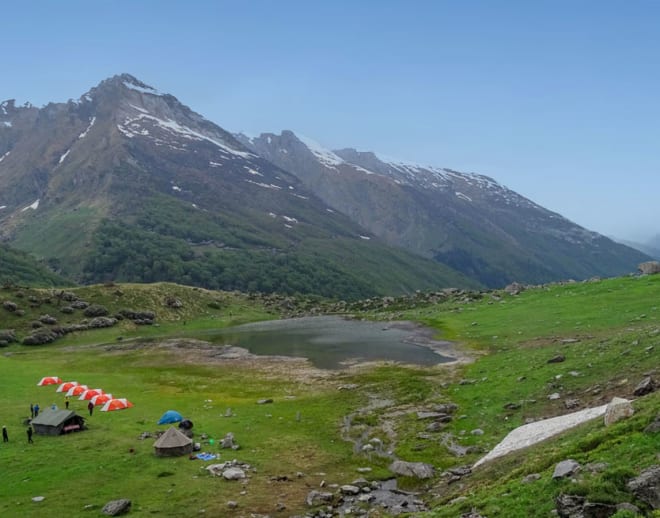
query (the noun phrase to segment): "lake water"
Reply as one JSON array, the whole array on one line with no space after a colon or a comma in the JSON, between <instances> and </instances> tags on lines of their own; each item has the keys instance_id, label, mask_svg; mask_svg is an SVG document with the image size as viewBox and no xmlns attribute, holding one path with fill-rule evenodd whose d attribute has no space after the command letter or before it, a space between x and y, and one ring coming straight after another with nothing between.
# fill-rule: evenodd
<instances>
[{"instance_id":1,"label":"lake water","mask_svg":"<svg viewBox=\"0 0 660 518\"><path fill-rule=\"evenodd\" d=\"M419 365L432 365L454 360L434 352L428 347L414 343L416 338L421 341L428 341L409 329L398 328L389 323L349 320L331 316L322 316L260 322L219 330L211 340L216 343L229 344L242 347L257 355L302 357L307 358L318 368L329 369L339 369L347 362L357 362L386 360Z\"/></svg>"}]
</instances>

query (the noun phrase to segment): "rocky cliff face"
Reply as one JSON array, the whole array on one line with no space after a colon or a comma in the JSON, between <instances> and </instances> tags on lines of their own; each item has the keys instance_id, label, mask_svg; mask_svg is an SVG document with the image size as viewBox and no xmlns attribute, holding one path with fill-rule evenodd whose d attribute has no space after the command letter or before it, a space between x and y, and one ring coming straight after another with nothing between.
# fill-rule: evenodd
<instances>
[{"instance_id":1,"label":"rocky cliff face","mask_svg":"<svg viewBox=\"0 0 660 518\"><path fill-rule=\"evenodd\" d=\"M346 215L389 243L451 266L489 286L500 286L515 280L536 283L559 279L617 275L632 271L645 255L583 228L527 199L486 176L384 159L371 152L360 152L350 148L332 151L285 130L280 135L265 134L253 139L238 135L239 140L255 152L298 177L303 185L332 207Z\"/></svg>"}]
</instances>

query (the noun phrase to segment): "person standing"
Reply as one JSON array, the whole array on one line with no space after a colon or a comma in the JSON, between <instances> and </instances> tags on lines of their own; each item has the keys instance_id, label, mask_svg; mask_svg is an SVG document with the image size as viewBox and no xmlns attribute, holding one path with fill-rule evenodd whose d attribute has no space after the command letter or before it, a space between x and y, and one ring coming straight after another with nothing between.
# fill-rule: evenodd
<instances>
[{"instance_id":1,"label":"person standing","mask_svg":"<svg viewBox=\"0 0 660 518\"><path fill-rule=\"evenodd\" d=\"M92 401L91 400L88 404L89 415L92 416L93 411L94 407L94 405Z\"/></svg>"},{"instance_id":2,"label":"person standing","mask_svg":"<svg viewBox=\"0 0 660 518\"><path fill-rule=\"evenodd\" d=\"M6 430L6 426L3 426L2 428L2 432L3 442L9 442L7 428Z\"/></svg>"},{"instance_id":3,"label":"person standing","mask_svg":"<svg viewBox=\"0 0 660 518\"><path fill-rule=\"evenodd\" d=\"M38 416L40 407L39 406L38 404L35 404L33 410L34 408L34 417L36 418Z\"/></svg>"},{"instance_id":4,"label":"person standing","mask_svg":"<svg viewBox=\"0 0 660 518\"><path fill-rule=\"evenodd\" d=\"M28 427L27 429L27 433L28 443L33 443L32 434L33 436L33 431L32 427Z\"/></svg>"},{"instance_id":5,"label":"person standing","mask_svg":"<svg viewBox=\"0 0 660 518\"><path fill-rule=\"evenodd\" d=\"M69 409L69 398L67 395L65 398L65 408L68 409Z\"/></svg>"},{"instance_id":6,"label":"person standing","mask_svg":"<svg viewBox=\"0 0 660 518\"><path fill-rule=\"evenodd\" d=\"M34 418L35 417L34 412L34 407L32 403L31 402L30 407L31 418Z\"/></svg>"}]
</instances>

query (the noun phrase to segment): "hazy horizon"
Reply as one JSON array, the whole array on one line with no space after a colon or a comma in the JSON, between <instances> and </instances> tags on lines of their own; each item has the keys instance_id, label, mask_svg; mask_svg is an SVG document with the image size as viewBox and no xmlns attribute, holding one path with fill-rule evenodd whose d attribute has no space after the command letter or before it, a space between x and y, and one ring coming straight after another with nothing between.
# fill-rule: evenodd
<instances>
[{"instance_id":1,"label":"hazy horizon","mask_svg":"<svg viewBox=\"0 0 660 518\"><path fill-rule=\"evenodd\" d=\"M40 1L4 7L6 25L0 38L8 52L4 61L0 98L42 105L78 97L107 77L126 72L176 98L228 131L256 134L290 129L310 137L330 149L352 147L415 162L488 175L513 190L587 228L613 238L644 243L659 234L660 208L656 201L660 186L660 156L653 151L660 136L659 67L660 34L656 29L660 16L660 4L648 0L624 5L614 1L492 2L379 1L316 3L293 1L275 3L259 0L243 4L221 1L184 3L147 0L135 4L71 1L65 4Z\"/></svg>"}]
</instances>

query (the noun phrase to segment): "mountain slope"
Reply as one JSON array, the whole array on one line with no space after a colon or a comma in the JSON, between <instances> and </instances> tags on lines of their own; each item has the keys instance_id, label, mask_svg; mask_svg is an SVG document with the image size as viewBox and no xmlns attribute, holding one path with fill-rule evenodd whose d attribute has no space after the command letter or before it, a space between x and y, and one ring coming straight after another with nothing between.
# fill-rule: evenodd
<instances>
[{"instance_id":1,"label":"mountain slope","mask_svg":"<svg viewBox=\"0 0 660 518\"><path fill-rule=\"evenodd\" d=\"M144 281L170 280L216 288L286 292L316 292L327 296L358 297L455 285L464 286L477 285L450 268L392 249L347 217L331 209L296 178L244 147L229 133L190 110L171 95L161 93L127 74L107 79L76 100L37 108L3 103L0 113L0 218L2 236L16 246L45 259L71 277L90 283L107 280Z\"/></svg>"},{"instance_id":2,"label":"mountain slope","mask_svg":"<svg viewBox=\"0 0 660 518\"><path fill-rule=\"evenodd\" d=\"M65 286L70 284L70 282L49 270L46 266L36 261L26 253L12 249L4 245L0 245L0 282L4 285L14 284L21 285L56 286Z\"/></svg>"},{"instance_id":3,"label":"mountain slope","mask_svg":"<svg viewBox=\"0 0 660 518\"><path fill-rule=\"evenodd\" d=\"M586 278L597 275L610 276L633 272L639 262L648 259L644 254L589 231L515 193L486 176L381 159L373 153L347 149L331 151L306 138L285 130L280 135L264 134L257 138L236 137L256 153L297 176L303 185L328 204L389 243L450 266L488 286L495 287L514 281L537 283L569 278Z\"/></svg>"}]
</instances>

